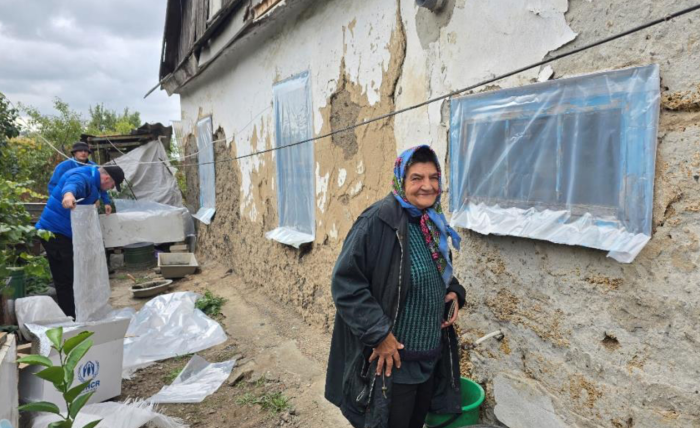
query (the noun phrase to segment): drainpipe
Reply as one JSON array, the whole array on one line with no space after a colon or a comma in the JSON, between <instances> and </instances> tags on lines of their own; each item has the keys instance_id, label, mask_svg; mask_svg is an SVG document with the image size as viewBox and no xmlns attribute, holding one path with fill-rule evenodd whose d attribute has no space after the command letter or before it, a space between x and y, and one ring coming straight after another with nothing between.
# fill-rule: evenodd
<instances>
[{"instance_id":1,"label":"drainpipe","mask_svg":"<svg viewBox=\"0 0 700 428\"><path fill-rule=\"evenodd\" d=\"M439 11L444 4L446 0L416 0L416 4L417 6L426 8L433 12L435 12Z\"/></svg>"}]
</instances>

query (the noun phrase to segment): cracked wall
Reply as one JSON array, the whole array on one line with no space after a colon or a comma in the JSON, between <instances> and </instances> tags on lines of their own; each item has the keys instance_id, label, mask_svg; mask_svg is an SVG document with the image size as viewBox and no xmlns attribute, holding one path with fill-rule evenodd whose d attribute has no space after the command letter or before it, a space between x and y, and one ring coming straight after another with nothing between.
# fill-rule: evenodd
<instances>
[{"instance_id":1,"label":"cracked wall","mask_svg":"<svg viewBox=\"0 0 700 428\"><path fill-rule=\"evenodd\" d=\"M547 419L547 426L577 427L681 427L700 426L700 391L698 386L700 354L700 289L695 285L700 278L697 267L700 257L698 218L700 192L700 118L698 111L699 60L697 16L691 15L552 64L555 78L617 68L658 63L661 69L662 99L657 154L652 239L634 262L626 266L607 259L604 252L530 240L465 233L457 274L469 278L470 314L461 320L471 339L499 328L507 332L510 354L504 353L496 341L472 352L473 374L490 391L486 416L493 418L493 405L498 403L499 393L493 394L494 384L518 386L521 396L536 396L553 407L557 419ZM572 1L565 19L578 37L561 51L572 49L691 5L692 2L650 1ZM517 427L526 425L496 408L496 413ZM505 410L516 411L521 404L503 399ZM545 420L545 404L529 408Z\"/></svg>"},{"instance_id":2,"label":"cracked wall","mask_svg":"<svg viewBox=\"0 0 700 428\"><path fill-rule=\"evenodd\" d=\"M507 332L503 342L490 341L475 350L463 353L461 367L487 389L484 417L492 421L497 414L516 428L528 426L523 418L508 419L509 412L526 403L531 414L551 410L551 426L660 426L683 427L698 423L698 374L700 299L698 288L700 185L700 127L697 33L693 16L551 65L554 78L653 62L661 64L663 96L656 175L653 238L634 263L625 266L606 258L604 252L523 239L479 235L462 229L463 247L456 260L456 273L469 292L459 325L469 341L500 328ZM399 109L539 60L553 52L577 47L691 3L681 1L449 0L438 14L416 7L414 0L352 1L315 2L301 12L259 33L258 38L218 61L181 93L183 131L191 133L197 119L211 113L217 134L216 160L245 155L275 146L272 85L305 70L310 71L315 135L321 135ZM216 163L217 213L210 227L198 224L198 258L218 261L277 302L295 307L310 324L329 328L334 315L329 286L331 269L352 222L370 204L390 191L391 170L396 153L415 144L430 143L443 161L447 160L449 104L440 102L315 142L316 241L299 251L264 238L264 233L278 226L274 152L235 161ZM533 83L541 70L531 70L475 92ZM196 203L196 168L188 168L188 203ZM508 391L521 391L518 404L509 399ZM194 138L189 137L186 152L193 153Z\"/></svg>"}]
</instances>

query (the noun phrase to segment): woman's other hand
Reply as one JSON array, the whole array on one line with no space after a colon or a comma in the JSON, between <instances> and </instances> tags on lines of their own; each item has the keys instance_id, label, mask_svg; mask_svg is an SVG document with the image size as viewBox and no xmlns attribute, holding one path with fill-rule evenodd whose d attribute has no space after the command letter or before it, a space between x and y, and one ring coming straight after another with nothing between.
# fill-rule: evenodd
<instances>
[{"instance_id":1,"label":"woman's other hand","mask_svg":"<svg viewBox=\"0 0 700 428\"><path fill-rule=\"evenodd\" d=\"M454 307L455 308L452 317L448 320L444 321L440 327L445 328L454 324L458 317L459 309L458 298L456 292L448 292L445 297L445 303L453 301Z\"/></svg>"},{"instance_id":2,"label":"woman's other hand","mask_svg":"<svg viewBox=\"0 0 700 428\"><path fill-rule=\"evenodd\" d=\"M401 367L401 362L398 350L404 348L404 345L398 342L393 334L390 333L376 348L374 348L369 360L371 362L378 358L376 374L378 376L381 374L383 369L385 370L385 375L390 376L394 365L397 369Z\"/></svg>"}]
</instances>

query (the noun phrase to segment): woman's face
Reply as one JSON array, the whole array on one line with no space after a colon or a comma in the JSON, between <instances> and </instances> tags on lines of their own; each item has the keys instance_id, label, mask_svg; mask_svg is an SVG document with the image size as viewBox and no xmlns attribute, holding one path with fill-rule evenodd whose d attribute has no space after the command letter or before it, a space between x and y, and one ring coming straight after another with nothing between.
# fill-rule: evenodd
<instances>
[{"instance_id":1,"label":"woman's face","mask_svg":"<svg viewBox=\"0 0 700 428\"><path fill-rule=\"evenodd\" d=\"M409 166L404 182L404 190L407 201L417 208L422 210L433 206L439 193L439 173L434 163L430 162L424 163L415 163Z\"/></svg>"}]
</instances>

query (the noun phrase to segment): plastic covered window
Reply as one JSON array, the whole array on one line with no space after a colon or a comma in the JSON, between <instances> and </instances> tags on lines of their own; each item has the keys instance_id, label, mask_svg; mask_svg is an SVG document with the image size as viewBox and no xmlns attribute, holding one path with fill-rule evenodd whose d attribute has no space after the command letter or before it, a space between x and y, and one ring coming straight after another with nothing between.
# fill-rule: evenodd
<instances>
[{"instance_id":1,"label":"plastic covered window","mask_svg":"<svg viewBox=\"0 0 700 428\"><path fill-rule=\"evenodd\" d=\"M196 135L198 155L198 166L200 190L199 195L200 208L194 217L206 224L210 224L212 218L215 213L216 188L215 187L215 173L212 120L210 116L198 121L196 127Z\"/></svg>"},{"instance_id":2,"label":"plastic covered window","mask_svg":"<svg viewBox=\"0 0 700 428\"><path fill-rule=\"evenodd\" d=\"M313 141L276 150L278 212L279 216L279 227L266 233L266 237L297 248L304 243L312 242L315 238L314 149ZM275 124L275 136L276 148L311 139L313 134L310 82L308 71L277 84L273 88Z\"/></svg>"},{"instance_id":3,"label":"plastic covered window","mask_svg":"<svg viewBox=\"0 0 700 428\"><path fill-rule=\"evenodd\" d=\"M654 171L660 96L659 66L651 65L582 76L464 97L452 100L450 128L450 164L452 225L464 227L480 233L519 236L610 251L608 256L625 263L631 263L651 237Z\"/></svg>"}]
</instances>

